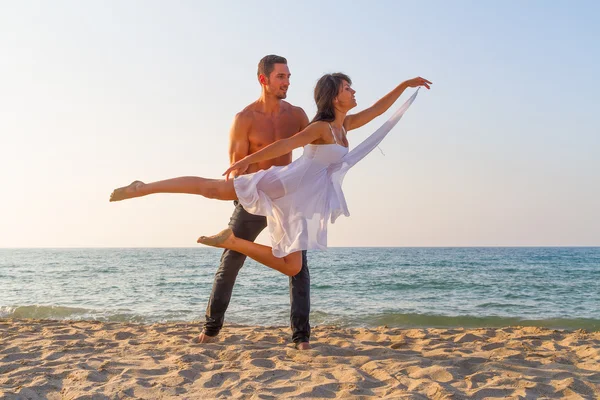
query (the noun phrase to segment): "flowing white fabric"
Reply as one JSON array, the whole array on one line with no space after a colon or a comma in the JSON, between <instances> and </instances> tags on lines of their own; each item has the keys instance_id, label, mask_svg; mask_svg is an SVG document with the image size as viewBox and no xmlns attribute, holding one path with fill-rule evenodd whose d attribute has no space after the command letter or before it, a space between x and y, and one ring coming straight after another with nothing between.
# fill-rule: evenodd
<instances>
[{"instance_id":1,"label":"flowing white fabric","mask_svg":"<svg viewBox=\"0 0 600 400\"><path fill-rule=\"evenodd\" d=\"M348 170L373 150L399 121L418 95L418 90L377 130L351 151L338 143L323 145L308 145L304 147L303 155L287 166L276 166L251 174L239 176L234 179L234 185L239 201L249 213L266 216L274 256L281 257L300 250L325 249L327 245L327 226L330 219L333 224L340 215L350 216L342 188L343 179Z\"/></svg>"}]
</instances>

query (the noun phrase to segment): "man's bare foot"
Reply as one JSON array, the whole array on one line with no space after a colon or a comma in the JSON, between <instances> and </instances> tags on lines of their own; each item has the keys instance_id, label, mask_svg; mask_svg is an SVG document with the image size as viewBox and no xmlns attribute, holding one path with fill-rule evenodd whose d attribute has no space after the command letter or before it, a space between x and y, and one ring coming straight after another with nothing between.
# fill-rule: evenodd
<instances>
[{"instance_id":1,"label":"man's bare foot","mask_svg":"<svg viewBox=\"0 0 600 400\"><path fill-rule=\"evenodd\" d=\"M295 345L295 348L298 350L310 350L311 348L310 343L308 342L300 342Z\"/></svg>"},{"instance_id":2,"label":"man's bare foot","mask_svg":"<svg viewBox=\"0 0 600 400\"><path fill-rule=\"evenodd\" d=\"M198 238L197 243L200 243L209 246L225 248L235 240L235 236L230 228L228 228L215 235L211 236L202 236Z\"/></svg>"},{"instance_id":3,"label":"man's bare foot","mask_svg":"<svg viewBox=\"0 0 600 400\"><path fill-rule=\"evenodd\" d=\"M110 197L110 202L119 201L136 197L143 196L140 190L144 183L140 181L133 181L130 185L116 189L112 193Z\"/></svg>"},{"instance_id":4,"label":"man's bare foot","mask_svg":"<svg viewBox=\"0 0 600 400\"><path fill-rule=\"evenodd\" d=\"M193 342L196 343L213 343L217 341L217 336L209 336L202 332L199 336L193 339Z\"/></svg>"}]
</instances>

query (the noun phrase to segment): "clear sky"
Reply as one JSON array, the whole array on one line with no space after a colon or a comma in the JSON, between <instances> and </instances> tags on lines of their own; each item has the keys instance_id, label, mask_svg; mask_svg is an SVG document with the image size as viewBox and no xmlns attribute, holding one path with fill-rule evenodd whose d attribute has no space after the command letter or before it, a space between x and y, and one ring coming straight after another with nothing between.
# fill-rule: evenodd
<instances>
[{"instance_id":1,"label":"clear sky","mask_svg":"<svg viewBox=\"0 0 600 400\"><path fill-rule=\"evenodd\" d=\"M420 75L434 82L432 91L422 91L407 114L380 146L385 155L376 150L349 173L344 184L351 215L330 226L329 243L333 246L509 246L600 245L600 78L600 6L598 2L500 1L493 2L323 1L268 2L132 1L73 1L4 1L0 6L0 247L193 246L198 235L213 234L226 226L234 205L189 195L159 195L118 203L107 202L112 189L137 179L149 181L184 175L218 177L227 167L228 130L235 113L260 96L255 67L262 56L273 53L287 57L293 78L287 100L314 116L313 87L323 73L340 71L352 76L360 111L404 80ZM408 96L407 92L387 114L349 135L351 147L377 128Z\"/></svg>"}]
</instances>

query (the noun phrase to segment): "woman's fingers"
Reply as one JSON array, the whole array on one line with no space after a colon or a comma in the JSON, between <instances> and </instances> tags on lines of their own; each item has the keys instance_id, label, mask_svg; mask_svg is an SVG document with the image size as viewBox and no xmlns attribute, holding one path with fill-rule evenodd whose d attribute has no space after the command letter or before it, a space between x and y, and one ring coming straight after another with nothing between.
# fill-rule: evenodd
<instances>
[{"instance_id":1,"label":"woman's fingers","mask_svg":"<svg viewBox=\"0 0 600 400\"><path fill-rule=\"evenodd\" d=\"M245 163L241 162L236 162L227 169L223 175L225 176L225 180L229 180L230 176L233 172L237 172L233 175L234 177L238 175L242 174L247 170L248 166L249 165L245 165Z\"/></svg>"},{"instance_id":2,"label":"woman's fingers","mask_svg":"<svg viewBox=\"0 0 600 400\"><path fill-rule=\"evenodd\" d=\"M426 79L421 77L417 77L416 79L418 87L419 86L423 86L427 88L428 89L430 89L430 84L431 86L432 82Z\"/></svg>"},{"instance_id":3,"label":"woman's fingers","mask_svg":"<svg viewBox=\"0 0 600 400\"><path fill-rule=\"evenodd\" d=\"M225 176L225 180L228 181L230 176L230 174L235 170L231 167L227 169L223 175Z\"/></svg>"}]
</instances>

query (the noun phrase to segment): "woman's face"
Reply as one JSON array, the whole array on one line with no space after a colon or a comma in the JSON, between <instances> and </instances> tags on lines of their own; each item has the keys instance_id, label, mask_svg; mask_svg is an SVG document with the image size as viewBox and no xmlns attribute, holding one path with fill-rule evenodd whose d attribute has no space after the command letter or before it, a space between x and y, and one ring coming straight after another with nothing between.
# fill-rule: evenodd
<instances>
[{"instance_id":1,"label":"woman's face","mask_svg":"<svg viewBox=\"0 0 600 400\"><path fill-rule=\"evenodd\" d=\"M355 97L356 92L350 85L347 81L343 80L336 99L336 108L339 108L344 111L347 111L355 107L357 104Z\"/></svg>"}]
</instances>

